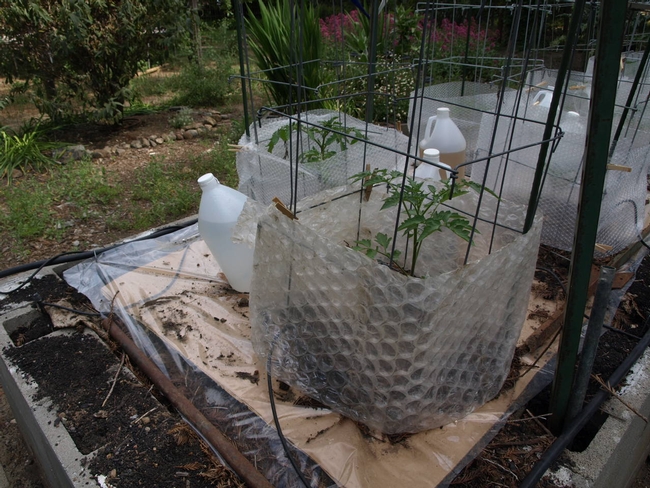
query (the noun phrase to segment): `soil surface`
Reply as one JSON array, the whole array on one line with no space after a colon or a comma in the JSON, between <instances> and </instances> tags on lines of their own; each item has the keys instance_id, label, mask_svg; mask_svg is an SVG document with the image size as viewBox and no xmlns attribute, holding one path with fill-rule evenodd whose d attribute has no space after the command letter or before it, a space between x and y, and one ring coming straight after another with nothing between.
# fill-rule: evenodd
<instances>
[{"instance_id":1,"label":"soil surface","mask_svg":"<svg viewBox=\"0 0 650 488\"><path fill-rule=\"evenodd\" d=\"M48 315L43 315L43 321L36 321L12 334L12 339L17 346L6 350L7 357L39 385L36 401L45 397L51 400L55 426L65 428L82 454L87 455L97 451L96 455L83 459L82 463L93 476L106 476L106 482L115 487L156 486L178 487L241 486L234 476L221 465L207 446L196 435L176 412L153 396L156 391L146 380L142 382L129 369L129 364L115 344L105 343L96 335L86 331L100 328L98 317L87 317L77 323L77 328L49 334L53 329ZM40 487L42 483L33 467L34 461L22 443L4 399L0 399L0 419L7 427L0 436L0 443L11 449L0 449L0 460L13 487ZM36 300L42 303L55 303L62 300L78 309L92 309L88 300L53 275L32 280L32 285L10 295L5 304Z\"/></svg>"}]
</instances>

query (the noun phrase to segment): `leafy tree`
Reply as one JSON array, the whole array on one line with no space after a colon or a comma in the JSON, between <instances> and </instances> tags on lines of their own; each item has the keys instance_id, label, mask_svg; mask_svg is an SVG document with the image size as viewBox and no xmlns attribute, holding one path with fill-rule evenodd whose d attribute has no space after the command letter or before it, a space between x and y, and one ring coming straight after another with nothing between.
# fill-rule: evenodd
<instances>
[{"instance_id":1,"label":"leafy tree","mask_svg":"<svg viewBox=\"0 0 650 488\"><path fill-rule=\"evenodd\" d=\"M120 120L124 102L131 97L127 86L145 61L161 62L187 40L187 26L188 10L184 0L0 0L0 73L8 82L23 81L22 88L32 85L36 88L36 103L40 111L56 121L74 112L72 107L81 105L82 110L93 106L97 119Z\"/></svg>"}]
</instances>

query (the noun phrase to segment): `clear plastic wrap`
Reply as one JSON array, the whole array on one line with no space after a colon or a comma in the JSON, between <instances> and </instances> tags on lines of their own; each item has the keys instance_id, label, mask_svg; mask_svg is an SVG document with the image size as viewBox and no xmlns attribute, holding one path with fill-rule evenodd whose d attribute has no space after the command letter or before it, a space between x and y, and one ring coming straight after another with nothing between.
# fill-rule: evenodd
<instances>
[{"instance_id":1,"label":"clear plastic wrap","mask_svg":"<svg viewBox=\"0 0 650 488\"><path fill-rule=\"evenodd\" d=\"M87 295L98 309L108 313L111 309L125 320L135 340L199 409L220 428L276 487L295 487L300 483L285 455L272 422L264 369L253 354L245 295L235 294L219 276L219 270L194 226L154 240L128 243L65 271L65 280ZM514 387L469 415L444 427L409 436L399 442L368 430L328 409L293 405L303 394L294 388L285 391L274 381L279 418L294 457L313 486L331 486L386 488L408 484L416 486L446 486L463 467L472 460L498 431L503 422L551 380L552 372L548 362L553 354L551 350L540 360L539 366L518 380ZM523 356L523 364L531 364L535 357ZM528 321L521 337L532 330Z\"/></svg>"},{"instance_id":2,"label":"clear plastic wrap","mask_svg":"<svg viewBox=\"0 0 650 488\"><path fill-rule=\"evenodd\" d=\"M255 274L251 288L251 320L255 350L263 358L272 357L272 374L346 416L387 434L418 432L438 427L465 416L494 397L504 383L525 318L538 249L541 219L526 236L508 230L495 240L490 255L487 245L472 247L474 262L461 267L465 251L464 241L446 229L431 236L424 252L427 266L419 268L424 278L406 276L346 246L357 238L357 220L361 215L361 236L392 232L396 216L380 209L384 196L376 190L369 202L361 204L358 193L335 197L299 212L299 220L291 220L273 209L259 221L254 266ZM477 194L470 192L448 202L451 208L475 209ZM481 209L487 213L494 213L499 200L486 194ZM499 211L507 215L508 205L502 204ZM316 203L303 200L305 206Z\"/></svg>"},{"instance_id":3,"label":"clear plastic wrap","mask_svg":"<svg viewBox=\"0 0 650 488\"><path fill-rule=\"evenodd\" d=\"M515 90L506 90L497 116L499 86L488 84L452 82L424 87L414 98L417 118L409 124L416 134L422 134L428 117L440 107L449 105L454 120L467 140L466 158L468 162L499 154L488 161L480 161L467 166L473 180L497 192L505 200L524 205L528 204L555 81L556 71L543 69L531 72L525 90L521 95ZM624 129L612 155L611 164L630 168L630 172L611 170L607 173L597 239L599 256L615 254L637 240L643 227L646 181L650 163L650 123L643 104L650 90L647 77L642 80L632 106L639 105L640 110L631 110L625 120ZM545 218L540 242L564 250L572 249L580 189L592 76L588 73L572 72L559 121L564 136L551 146L549 165L538 208ZM616 97L613 131L618 126L631 89L636 63L629 61L621 76ZM627 53L627 60L637 59L639 54Z\"/></svg>"},{"instance_id":4,"label":"clear plastic wrap","mask_svg":"<svg viewBox=\"0 0 650 488\"><path fill-rule=\"evenodd\" d=\"M641 131L636 131L636 137L622 138L616 146L611 159L611 164L629 168L630 172L613 170L607 172L601 209L597 239L599 255L610 255L618 252L637 240L643 227L645 201L647 192L646 178L650 162L647 135ZM571 250L573 244L575 224L578 208L587 124L586 116L571 113L563 116L560 125L565 133L553 150L538 207L545 219L542 235L542 243L561 249ZM540 149L539 144L523 149L515 149L507 155L492 158L489 163L480 161L472 167L472 180L485 183L488 188L502 188L502 197L515 203L528 204ZM544 125L517 120L514 124L502 120L497 128L492 152L496 154L511 148L523 148L531 141L542 140ZM477 157L486 157L493 137L495 116L483 113L477 152ZM546 117L546 109L538 106L520 107L521 114L526 109L526 116L541 120ZM505 103L511 107L514 103L513 96L508 96Z\"/></svg>"},{"instance_id":5,"label":"clear plastic wrap","mask_svg":"<svg viewBox=\"0 0 650 488\"><path fill-rule=\"evenodd\" d=\"M370 144L360 141L355 143L353 138L342 136L345 141L345 150L335 141L325 148L336 153L323 161L306 162L301 159L303 154L315 147L314 142L304 134L294 130L286 145L280 140L275 146L272 153L267 150L273 133L291 124L296 127L298 119L291 119L287 117L262 119L257 127L251 127L250 132L256 135L258 142L250 141L244 135L240 141L242 148L237 154L237 168L239 179L239 191L260 203L269 204L276 197L285 202L297 201L326 189L347 184L350 177L365 170L364 163L371 162L373 167L389 169L403 166L403 157L398 153L407 151L408 138L395 130L364 122L343 113L325 110L314 110L301 114L300 120L305 128L321 131L322 124L333 118L347 129L356 129ZM292 198L294 190L298 193Z\"/></svg>"}]
</instances>

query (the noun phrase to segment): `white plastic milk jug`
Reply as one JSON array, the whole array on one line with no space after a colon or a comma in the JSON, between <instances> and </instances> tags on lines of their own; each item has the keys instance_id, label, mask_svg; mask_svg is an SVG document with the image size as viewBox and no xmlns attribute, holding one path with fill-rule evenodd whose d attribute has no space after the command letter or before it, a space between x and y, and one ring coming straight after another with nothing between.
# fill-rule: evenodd
<instances>
[{"instance_id":1,"label":"white plastic milk jug","mask_svg":"<svg viewBox=\"0 0 650 488\"><path fill-rule=\"evenodd\" d=\"M450 109L445 107L437 108L437 113L429 118L427 124L424 137L420 142L421 157L425 150L431 148L438 149L440 161L454 169L465 162L466 141L460 130L450 116ZM464 166L459 171L459 178L464 178Z\"/></svg>"},{"instance_id":2,"label":"white plastic milk jug","mask_svg":"<svg viewBox=\"0 0 650 488\"><path fill-rule=\"evenodd\" d=\"M415 177L425 179L431 179L435 181L439 181L442 179L447 179L446 171L438 167L424 163L422 163L415 169ZM437 165L442 166L451 171L451 168L447 165L440 162L440 152L434 148L428 148L423 151L423 159L432 163L436 163Z\"/></svg>"},{"instance_id":3,"label":"white plastic milk jug","mask_svg":"<svg viewBox=\"0 0 650 488\"><path fill-rule=\"evenodd\" d=\"M232 242L232 231L247 199L245 195L229 187L222 185L211 172L200 177L198 181L202 191L198 217L198 226L199 232L226 277L232 288L240 292L249 292L252 274L253 250L245 244Z\"/></svg>"}]
</instances>

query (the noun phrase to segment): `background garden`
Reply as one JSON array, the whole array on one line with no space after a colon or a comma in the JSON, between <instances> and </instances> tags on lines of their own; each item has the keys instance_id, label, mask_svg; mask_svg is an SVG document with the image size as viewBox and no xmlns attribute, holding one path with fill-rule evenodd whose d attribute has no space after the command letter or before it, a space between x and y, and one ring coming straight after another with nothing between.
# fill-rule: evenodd
<instances>
[{"instance_id":1,"label":"background garden","mask_svg":"<svg viewBox=\"0 0 650 488\"><path fill-rule=\"evenodd\" d=\"M227 185L237 186L234 156L228 145L238 142L245 129L239 78L239 64L235 14L231 0L145 0L93 1L0 0L0 74L5 81L0 87L0 262L2 269L55 254L103 245L123 237L197 212L200 195L195 179L209 170ZM321 106L386 125L406 121L409 95L415 84L415 54L420 50L423 16L416 12L416 1L405 1L381 15L375 62L375 101L371 112L366 114L367 74L371 53L370 24L364 7L348 1L345 5L309 2L300 10L289 0L268 2L246 1L242 6L253 58L263 78L289 81L295 76L290 70L278 69L297 60L299 45L304 83ZM510 20L505 9L494 30L485 31L469 18L439 18L432 57L463 55L486 58L504 48ZM201 121L206 115L220 120L214 128L190 140L175 140L156 147L128 148L130 140L180 129ZM283 106L303 96L277 84L260 83L252 87L257 105ZM81 143L89 151L80 159L61 162L60 147ZM309 41L298 45L290 29L292 16L301 16L305 31L300 33ZM465 76L464 72L443 69L432 76L444 81ZM466 38L471 49L461 54L451 37ZM93 149L123 148L91 157ZM558 29L565 20L558 18Z\"/></svg>"}]
</instances>

